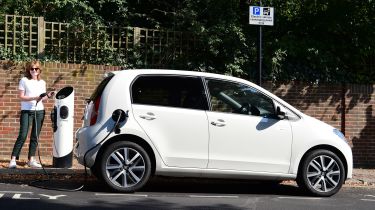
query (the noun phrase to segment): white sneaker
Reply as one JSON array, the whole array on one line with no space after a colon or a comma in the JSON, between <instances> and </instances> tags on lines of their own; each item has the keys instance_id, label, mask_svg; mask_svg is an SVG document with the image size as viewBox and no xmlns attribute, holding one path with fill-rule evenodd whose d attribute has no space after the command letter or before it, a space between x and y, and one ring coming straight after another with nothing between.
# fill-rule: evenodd
<instances>
[{"instance_id":1,"label":"white sneaker","mask_svg":"<svg viewBox=\"0 0 375 210\"><path fill-rule=\"evenodd\" d=\"M41 164L40 164L34 160L35 161L30 161L28 162L28 166L32 168L41 168L42 167Z\"/></svg>"},{"instance_id":2,"label":"white sneaker","mask_svg":"<svg viewBox=\"0 0 375 210\"><path fill-rule=\"evenodd\" d=\"M17 167L17 164L15 160L11 160L8 167L11 169L13 169Z\"/></svg>"}]
</instances>

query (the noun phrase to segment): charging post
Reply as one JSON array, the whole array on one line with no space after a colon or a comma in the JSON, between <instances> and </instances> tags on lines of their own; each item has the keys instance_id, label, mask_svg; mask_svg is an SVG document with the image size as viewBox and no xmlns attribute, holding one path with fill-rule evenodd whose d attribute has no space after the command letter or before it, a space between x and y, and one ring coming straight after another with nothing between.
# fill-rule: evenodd
<instances>
[{"instance_id":1,"label":"charging post","mask_svg":"<svg viewBox=\"0 0 375 210\"><path fill-rule=\"evenodd\" d=\"M53 112L51 114L51 119L53 122L54 139L53 142L53 167L58 168L72 168L73 148L73 137L74 115L74 90L72 86L68 86L61 89L55 96L55 104Z\"/></svg>"}]
</instances>

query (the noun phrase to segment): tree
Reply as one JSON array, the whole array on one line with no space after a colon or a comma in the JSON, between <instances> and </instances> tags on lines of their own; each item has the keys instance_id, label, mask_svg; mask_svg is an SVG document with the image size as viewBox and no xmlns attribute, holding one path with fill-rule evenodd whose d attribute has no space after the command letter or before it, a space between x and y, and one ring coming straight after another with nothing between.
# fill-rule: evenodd
<instances>
[{"instance_id":1,"label":"tree","mask_svg":"<svg viewBox=\"0 0 375 210\"><path fill-rule=\"evenodd\" d=\"M200 40L200 44L194 50L188 61L184 60L180 61L179 67L196 70L214 72L233 75L253 80L258 77L257 52L256 48L258 27L248 25L249 5L257 5L259 1L245 0L141 0L134 1L113 0L2 0L0 4L0 13L43 16L50 21L68 22L77 29L92 26L128 26L193 32ZM280 81L301 80L315 83L320 82L361 82L370 83L375 81L375 31L372 26L375 25L375 0L370 0L269 0L262 3L267 6L275 7L275 25L271 27L264 27L263 34L264 61L263 78L267 80ZM107 60L113 59L113 54Z\"/></svg>"},{"instance_id":2,"label":"tree","mask_svg":"<svg viewBox=\"0 0 375 210\"><path fill-rule=\"evenodd\" d=\"M360 1L340 0L312 1L305 1L290 0L286 1L274 1L274 5L279 12L276 18L275 26L269 35L275 39L268 48L274 51L267 54L268 60L272 60L272 68L270 76L275 80L303 80L315 82L373 82L375 79L375 75L369 68L374 57L374 38L375 32L371 27L375 22L373 14L375 5L373 0ZM372 63L372 71L375 67Z\"/></svg>"}]
</instances>

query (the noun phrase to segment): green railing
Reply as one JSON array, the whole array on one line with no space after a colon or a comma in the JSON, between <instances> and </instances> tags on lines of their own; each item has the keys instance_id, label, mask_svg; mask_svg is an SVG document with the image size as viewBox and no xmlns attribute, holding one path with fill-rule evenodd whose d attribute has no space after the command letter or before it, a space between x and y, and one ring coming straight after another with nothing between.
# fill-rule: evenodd
<instances>
[{"instance_id":1,"label":"green railing","mask_svg":"<svg viewBox=\"0 0 375 210\"><path fill-rule=\"evenodd\" d=\"M51 22L45 21L43 17L20 16L14 15L3 15L0 19L0 51L3 55L20 55L32 57L45 58L62 62L73 63L81 63L83 62L101 64L105 64L111 61L117 61L120 63L137 64L137 66L150 67L170 67L188 60L188 56L193 54L197 46L197 42L195 37L192 33L175 31L149 29L134 27L86 27L77 28L67 23Z\"/></svg>"}]
</instances>

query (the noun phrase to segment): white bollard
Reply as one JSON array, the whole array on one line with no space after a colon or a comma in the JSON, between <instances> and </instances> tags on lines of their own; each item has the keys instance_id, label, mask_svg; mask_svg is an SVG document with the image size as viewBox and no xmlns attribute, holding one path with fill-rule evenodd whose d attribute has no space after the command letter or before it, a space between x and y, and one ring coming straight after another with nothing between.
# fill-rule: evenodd
<instances>
[{"instance_id":1,"label":"white bollard","mask_svg":"<svg viewBox=\"0 0 375 210\"><path fill-rule=\"evenodd\" d=\"M61 89L55 96L55 103L53 115L54 127L54 131L53 152L53 167L58 168L68 168L72 167L73 147L73 137L74 115L74 90L72 86L68 86Z\"/></svg>"}]
</instances>

